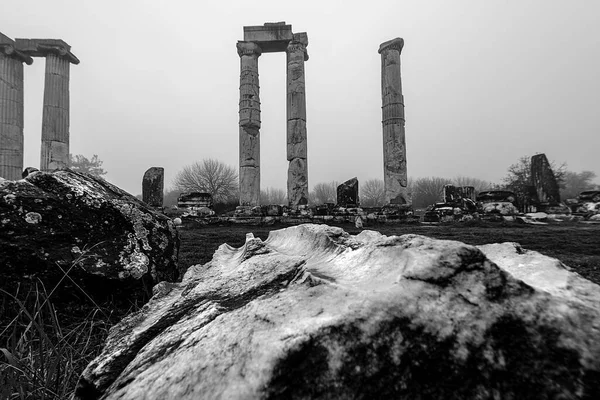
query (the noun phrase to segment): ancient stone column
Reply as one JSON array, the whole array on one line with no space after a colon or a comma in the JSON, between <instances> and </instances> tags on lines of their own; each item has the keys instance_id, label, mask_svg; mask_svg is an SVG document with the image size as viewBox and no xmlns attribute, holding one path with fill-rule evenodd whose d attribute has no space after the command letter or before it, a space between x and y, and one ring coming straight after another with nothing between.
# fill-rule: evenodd
<instances>
[{"instance_id":1,"label":"ancient stone column","mask_svg":"<svg viewBox=\"0 0 600 400\"><path fill-rule=\"evenodd\" d=\"M239 177L240 205L247 205L251 206L258 205L260 200L260 124L260 108L258 62L258 58L261 54L261 49L256 43L240 41L237 44L237 50L241 60L239 116Z\"/></svg>"},{"instance_id":2,"label":"ancient stone column","mask_svg":"<svg viewBox=\"0 0 600 400\"><path fill-rule=\"evenodd\" d=\"M11 180L20 180L23 169L24 136L23 132L24 122L24 98L23 63L32 64L33 60L28 56L16 49L14 41L6 36L0 33L0 177Z\"/></svg>"},{"instance_id":3,"label":"ancient stone column","mask_svg":"<svg viewBox=\"0 0 600 400\"><path fill-rule=\"evenodd\" d=\"M400 56L404 42L402 38L395 38L380 45L379 52L381 56L382 73L381 77L382 97L382 109L384 172L385 197L388 204L411 205L412 201L407 189L407 177L405 131L404 102L402 93Z\"/></svg>"},{"instance_id":4,"label":"ancient stone column","mask_svg":"<svg viewBox=\"0 0 600 400\"><path fill-rule=\"evenodd\" d=\"M30 56L46 58L45 79L42 122L42 134L40 170L47 171L68 166L69 162L69 71L70 63L78 64L79 60L70 52L70 46L62 40L50 39L16 39L17 47Z\"/></svg>"},{"instance_id":5,"label":"ancient stone column","mask_svg":"<svg viewBox=\"0 0 600 400\"><path fill-rule=\"evenodd\" d=\"M153 207L163 207L164 189L164 168L160 167L151 167L144 173L142 184L142 200L150 206Z\"/></svg>"},{"instance_id":6,"label":"ancient stone column","mask_svg":"<svg viewBox=\"0 0 600 400\"><path fill-rule=\"evenodd\" d=\"M307 156L306 110L304 62L308 60L308 55L306 49L308 42L306 33L295 34L286 49L287 61L287 160L289 161L287 187L288 203L292 207L308 203L308 179Z\"/></svg>"},{"instance_id":7,"label":"ancient stone column","mask_svg":"<svg viewBox=\"0 0 600 400\"><path fill-rule=\"evenodd\" d=\"M47 54L46 59L45 82L44 91L42 125L42 136L40 170L46 171L69 166L69 72L70 62L53 54Z\"/></svg>"}]
</instances>

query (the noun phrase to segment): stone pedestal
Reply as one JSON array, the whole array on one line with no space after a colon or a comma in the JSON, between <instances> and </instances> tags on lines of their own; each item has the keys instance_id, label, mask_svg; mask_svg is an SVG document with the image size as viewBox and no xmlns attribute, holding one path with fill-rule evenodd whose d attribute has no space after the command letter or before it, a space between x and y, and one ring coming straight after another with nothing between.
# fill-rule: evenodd
<instances>
[{"instance_id":1,"label":"stone pedestal","mask_svg":"<svg viewBox=\"0 0 600 400\"><path fill-rule=\"evenodd\" d=\"M400 37L380 44L379 52L381 57L382 72L381 76L382 98L382 114L384 161L384 181L386 202L393 204L399 204L410 205L412 201L408 192L407 185L405 130L404 101L402 93L400 56L404 42Z\"/></svg>"},{"instance_id":2,"label":"stone pedestal","mask_svg":"<svg viewBox=\"0 0 600 400\"><path fill-rule=\"evenodd\" d=\"M309 44L306 33L295 34L286 49L287 59L287 158L289 162L287 188L289 205L293 207L300 205L307 204L308 200L307 140L306 125L306 107L304 62L309 59L305 47Z\"/></svg>"},{"instance_id":3,"label":"stone pedestal","mask_svg":"<svg viewBox=\"0 0 600 400\"><path fill-rule=\"evenodd\" d=\"M24 137L23 133L24 121L24 75L23 62L30 64L34 61L23 53L16 50L14 41L0 33L0 177L10 180L20 180L23 168Z\"/></svg>"},{"instance_id":4,"label":"stone pedestal","mask_svg":"<svg viewBox=\"0 0 600 400\"><path fill-rule=\"evenodd\" d=\"M45 80L43 106L40 171L48 171L69 166L69 71L70 63L78 64L79 60L70 52L70 46L62 40L56 39L16 39L16 44L19 50L30 56L46 58Z\"/></svg>"},{"instance_id":5,"label":"stone pedestal","mask_svg":"<svg viewBox=\"0 0 600 400\"><path fill-rule=\"evenodd\" d=\"M142 184L142 200L150 206L153 207L163 207L164 189L164 168L160 167L151 167L144 173Z\"/></svg>"},{"instance_id":6,"label":"stone pedestal","mask_svg":"<svg viewBox=\"0 0 600 400\"><path fill-rule=\"evenodd\" d=\"M260 201L260 108L258 62L258 58L261 54L261 49L256 43L240 41L236 44L241 61L240 88L239 117L239 177L240 205L258 205Z\"/></svg>"}]
</instances>

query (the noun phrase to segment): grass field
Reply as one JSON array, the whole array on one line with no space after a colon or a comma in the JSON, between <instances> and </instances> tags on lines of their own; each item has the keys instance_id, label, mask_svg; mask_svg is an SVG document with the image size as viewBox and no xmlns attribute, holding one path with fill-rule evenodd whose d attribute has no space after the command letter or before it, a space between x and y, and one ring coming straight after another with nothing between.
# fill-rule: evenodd
<instances>
[{"instance_id":1,"label":"grass field","mask_svg":"<svg viewBox=\"0 0 600 400\"><path fill-rule=\"evenodd\" d=\"M455 240L474 245L504 242L518 242L524 248L538 251L546 255L557 258L586 278L600 284L600 224L565 223L550 225L535 225L494 222L473 222L469 223L434 225L382 225L363 228L378 231L386 235L418 234L440 239ZM264 240L271 230L286 228L282 225L267 226L213 225L206 226L190 224L183 226L180 230L181 244L179 261L181 265L186 268L192 265L208 262L219 245L224 243L237 247L244 245L246 233L250 232ZM350 224L338 225L351 234L358 234L361 230Z\"/></svg>"},{"instance_id":2,"label":"grass field","mask_svg":"<svg viewBox=\"0 0 600 400\"><path fill-rule=\"evenodd\" d=\"M12 309L14 316L0 327L0 399L60 399L69 398L73 391L78 377L88 363L100 352L110 327L124 314L139 308L142 304L132 301L128 304L104 303L98 305L82 297L80 314L69 310L56 310L52 301L53 288L45 288L41 283L25 293L20 292L6 293L1 297L0 310ZM386 235L418 234L440 239L456 240L473 245L502 242L518 242L525 248L557 258L583 276L600 285L600 225L573 224L551 225L520 225L513 223L473 222L447 225L384 225L364 228L376 230ZM225 243L238 248L244 244L246 233L250 232L264 240L271 230L285 228L281 225L265 226L235 225L203 225L187 223L179 228L181 240L179 260L182 267L208 262L219 245ZM350 234L358 234L361 230L349 224L339 225Z\"/></svg>"}]
</instances>

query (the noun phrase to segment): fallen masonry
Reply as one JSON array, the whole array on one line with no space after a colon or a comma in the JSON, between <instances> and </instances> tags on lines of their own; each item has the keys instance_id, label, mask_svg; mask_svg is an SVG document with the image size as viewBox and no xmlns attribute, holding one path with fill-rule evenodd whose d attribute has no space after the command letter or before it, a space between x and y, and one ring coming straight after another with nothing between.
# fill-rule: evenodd
<instances>
[{"instance_id":1,"label":"fallen masonry","mask_svg":"<svg viewBox=\"0 0 600 400\"><path fill-rule=\"evenodd\" d=\"M600 340L600 287L565 268L559 261L508 242L476 247L453 241L434 240L420 235L386 236L367 230L353 237L339 228L310 224L272 231L265 242L248 233L245 245L238 249L222 244L208 264L191 266L180 283L161 283L154 288L154 296L148 304L112 329L102 353L86 367L76 391L75 399L316 398L600 398Z\"/></svg>"}]
</instances>

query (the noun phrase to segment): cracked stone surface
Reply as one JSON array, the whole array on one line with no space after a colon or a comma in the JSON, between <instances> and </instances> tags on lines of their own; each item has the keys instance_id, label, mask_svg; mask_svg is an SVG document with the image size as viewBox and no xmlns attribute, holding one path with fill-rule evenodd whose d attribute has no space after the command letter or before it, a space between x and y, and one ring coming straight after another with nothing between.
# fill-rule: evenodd
<instances>
[{"instance_id":1,"label":"cracked stone surface","mask_svg":"<svg viewBox=\"0 0 600 400\"><path fill-rule=\"evenodd\" d=\"M265 242L248 233L246 244L237 250L225 244L220 246L209 263L190 267L181 283L161 283L154 288L154 298L139 311L112 328L103 352L85 369L76 392L75 399L177 399L360 398L453 399L482 398L600 398L600 287L571 272L557 260L521 248L513 243L476 247L453 241L434 240L420 235L386 236L367 230L353 237L339 228L322 225L302 225L272 232Z\"/></svg>"}]
</instances>

